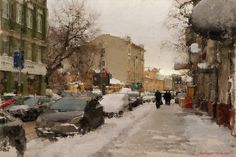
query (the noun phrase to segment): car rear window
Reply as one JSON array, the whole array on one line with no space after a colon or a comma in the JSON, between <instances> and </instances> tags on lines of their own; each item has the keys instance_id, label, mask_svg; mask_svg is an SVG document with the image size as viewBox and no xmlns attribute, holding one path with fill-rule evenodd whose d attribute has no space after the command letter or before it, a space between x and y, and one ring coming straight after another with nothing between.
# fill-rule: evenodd
<instances>
[{"instance_id":1,"label":"car rear window","mask_svg":"<svg viewBox=\"0 0 236 157\"><path fill-rule=\"evenodd\" d=\"M52 105L50 109L54 110L63 111L82 111L84 110L86 105L87 105L87 100L83 99L61 99L59 100Z\"/></svg>"}]
</instances>

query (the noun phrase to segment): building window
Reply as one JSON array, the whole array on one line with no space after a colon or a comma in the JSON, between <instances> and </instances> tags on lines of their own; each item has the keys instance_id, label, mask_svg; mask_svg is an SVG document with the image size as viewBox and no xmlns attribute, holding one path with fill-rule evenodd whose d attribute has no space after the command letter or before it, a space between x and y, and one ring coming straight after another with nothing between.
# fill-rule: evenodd
<instances>
[{"instance_id":1,"label":"building window","mask_svg":"<svg viewBox=\"0 0 236 157\"><path fill-rule=\"evenodd\" d=\"M9 18L10 4L8 0L2 0L2 17L6 19L10 19Z\"/></svg>"},{"instance_id":2,"label":"building window","mask_svg":"<svg viewBox=\"0 0 236 157\"><path fill-rule=\"evenodd\" d=\"M22 8L21 4L18 3L16 6L16 21L18 24L22 24L22 15L23 11L22 13Z\"/></svg>"},{"instance_id":3,"label":"building window","mask_svg":"<svg viewBox=\"0 0 236 157\"><path fill-rule=\"evenodd\" d=\"M41 63L41 58L42 52L40 47L38 47L36 53L36 62Z\"/></svg>"},{"instance_id":4,"label":"building window","mask_svg":"<svg viewBox=\"0 0 236 157\"><path fill-rule=\"evenodd\" d=\"M2 45L1 50L3 54L8 54L9 50L9 38L7 37L3 37L2 40Z\"/></svg>"},{"instance_id":5,"label":"building window","mask_svg":"<svg viewBox=\"0 0 236 157\"><path fill-rule=\"evenodd\" d=\"M31 29L33 28L33 14L32 10L28 9L27 14L27 27Z\"/></svg>"},{"instance_id":6,"label":"building window","mask_svg":"<svg viewBox=\"0 0 236 157\"><path fill-rule=\"evenodd\" d=\"M42 33L42 24L43 26L42 19L42 15L38 13L37 16L37 31L40 33Z\"/></svg>"},{"instance_id":7,"label":"building window","mask_svg":"<svg viewBox=\"0 0 236 157\"><path fill-rule=\"evenodd\" d=\"M27 44L27 60L32 60L32 44Z\"/></svg>"}]
</instances>

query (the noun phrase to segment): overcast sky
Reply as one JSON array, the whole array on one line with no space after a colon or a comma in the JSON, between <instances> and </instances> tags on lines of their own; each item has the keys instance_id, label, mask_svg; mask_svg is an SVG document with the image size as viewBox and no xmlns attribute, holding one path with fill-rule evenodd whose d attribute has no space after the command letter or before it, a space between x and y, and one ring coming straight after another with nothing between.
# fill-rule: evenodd
<instances>
[{"instance_id":1,"label":"overcast sky","mask_svg":"<svg viewBox=\"0 0 236 157\"><path fill-rule=\"evenodd\" d=\"M161 72L164 74L170 73L173 69L173 65L175 58L176 54L173 50L165 49L161 49L160 46L162 42L171 39L170 32L167 28L165 24L167 19L168 13L172 6L172 0L87 0L86 4L87 3L89 10L99 14L100 15L97 20L98 25L101 29L101 33L104 33L122 37L129 35L134 43L139 44L143 44L146 50L145 55L145 67L154 67L161 68ZM48 0L49 14L53 7L57 7L59 1L65 1L63 0Z\"/></svg>"}]
</instances>

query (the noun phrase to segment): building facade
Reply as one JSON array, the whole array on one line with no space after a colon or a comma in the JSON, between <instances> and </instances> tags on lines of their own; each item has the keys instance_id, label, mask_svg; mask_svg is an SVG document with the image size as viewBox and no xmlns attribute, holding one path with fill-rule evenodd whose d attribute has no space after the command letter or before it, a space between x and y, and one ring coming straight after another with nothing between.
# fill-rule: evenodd
<instances>
[{"instance_id":1,"label":"building facade","mask_svg":"<svg viewBox=\"0 0 236 157\"><path fill-rule=\"evenodd\" d=\"M45 58L47 50L47 46L46 42L47 36L47 16L48 18L47 1L45 0L0 0L0 7L1 5L0 14L0 94L3 94L5 92L12 92L16 91L25 94L44 94L46 86L45 81L46 67L45 62ZM19 77L19 70L14 68L13 67L13 53L18 50L23 50L24 54L24 67L21 71L20 80Z\"/></svg>"},{"instance_id":2,"label":"building facade","mask_svg":"<svg viewBox=\"0 0 236 157\"><path fill-rule=\"evenodd\" d=\"M164 86L165 82L166 81L157 79L157 76L159 72L159 70L155 68L151 69L151 70L149 69L145 70L144 73L144 81L143 88L144 86L144 91L148 91L153 92L157 90L162 91L164 90Z\"/></svg>"},{"instance_id":3,"label":"building facade","mask_svg":"<svg viewBox=\"0 0 236 157\"><path fill-rule=\"evenodd\" d=\"M92 42L99 45L102 45L101 53L100 53L96 57L94 64L94 69L100 69L105 68L111 73L113 78L117 79L125 83L126 84L139 83L143 83L144 79L144 54L145 50L143 45L137 45L132 42L130 38L131 37L123 38L122 38L106 34L98 37Z\"/></svg>"}]
</instances>

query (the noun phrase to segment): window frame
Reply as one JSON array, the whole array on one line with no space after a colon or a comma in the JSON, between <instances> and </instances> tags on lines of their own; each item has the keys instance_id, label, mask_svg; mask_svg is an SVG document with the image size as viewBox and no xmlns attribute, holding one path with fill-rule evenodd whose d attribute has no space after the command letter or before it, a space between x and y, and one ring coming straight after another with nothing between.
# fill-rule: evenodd
<instances>
[{"instance_id":1,"label":"window frame","mask_svg":"<svg viewBox=\"0 0 236 157\"><path fill-rule=\"evenodd\" d=\"M9 19L10 17L10 2L7 0L2 0L2 8L1 6L2 12L2 17L5 19Z\"/></svg>"},{"instance_id":2,"label":"window frame","mask_svg":"<svg viewBox=\"0 0 236 157\"><path fill-rule=\"evenodd\" d=\"M43 15L41 13L37 12L37 31L38 33L42 33L43 31Z\"/></svg>"},{"instance_id":3,"label":"window frame","mask_svg":"<svg viewBox=\"0 0 236 157\"><path fill-rule=\"evenodd\" d=\"M32 11L29 7L27 10L27 18L26 22L27 20L26 24L27 22L27 26L29 29L33 29L33 18L34 20L33 15L33 9Z\"/></svg>"},{"instance_id":4,"label":"window frame","mask_svg":"<svg viewBox=\"0 0 236 157\"><path fill-rule=\"evenodd\" d=\"M23 23L23 8L21 4L19 3L17 3L16 6L16 23L20 24L21 26Z\"/></svg>"}]
</instances>

